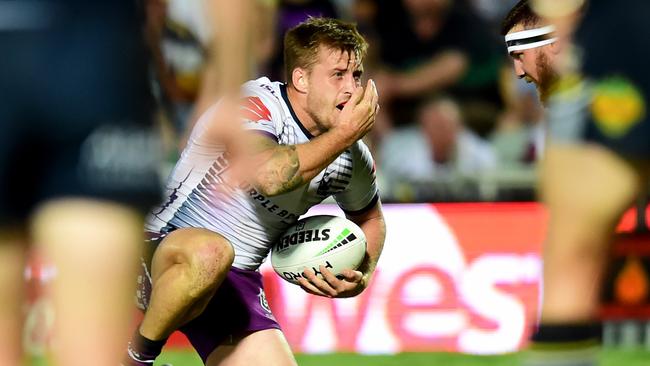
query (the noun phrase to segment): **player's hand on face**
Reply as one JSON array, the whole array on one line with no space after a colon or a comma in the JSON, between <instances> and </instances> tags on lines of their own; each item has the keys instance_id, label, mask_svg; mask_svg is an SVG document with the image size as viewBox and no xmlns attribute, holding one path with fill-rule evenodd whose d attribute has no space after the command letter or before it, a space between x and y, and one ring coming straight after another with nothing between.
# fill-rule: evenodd
<instances>
[{"instance_id":1,"label":"player's hand on face","mask_svg":"<svg viewBox=\"0 0 650 366\"><path fill-rule=\"evenodd\" d=\"M336 128L347 138L347 142L351 144L361 138L373 128L376 115L379 110L378 102L379 98L376 86L373 80L369 79L365 89L362 87L357 87L350 98L341 111Z\"/></svg>"},{"instance_id":2,"label":"player's hand on face","mask_svg":"<svg viewBox=\"0 0 650 366\"><path fill-rule=\"evenodd\" d=\"M319 270L324 278L322 278L316 275L312 269L304 269L304 275L308 278L299 278L298 281L303 290L311 294L327 297L336 298L352 297L362 292L365 287L363 279L363 273L359 271L349 269L345 270L337 277L324 266L320 266Z\"/></svg>"}]
</instances>

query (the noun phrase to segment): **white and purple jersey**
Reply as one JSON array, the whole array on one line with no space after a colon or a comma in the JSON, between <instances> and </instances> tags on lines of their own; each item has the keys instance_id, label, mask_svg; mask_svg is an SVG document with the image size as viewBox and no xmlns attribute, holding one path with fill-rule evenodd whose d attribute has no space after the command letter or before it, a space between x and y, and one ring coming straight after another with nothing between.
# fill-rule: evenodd
<instances>
[{"instance_id":1,"label":"white and purple jersey","mask_svg":"<svg viewBox=\"0 0 650 366\"><path fill-rule=\"evenodd\" d=\"M272 197L266 197L249 184L238 184L232 179L224 145L209 142L205 135L208 125L219 108L218 104L207 111L196 124L187 146L168 179L166 194L167 199L150 213L145 224L146 231L163 234L177 228L190 227L206 228L222 235L235 247L235 268L255 270L261 265L275 241L283 232L311 207L320 203L331 195L345 212L362 211L373 206L378 201L378 191L375 180L374 163L368 148L360 141L356 142L309 182L292 191ZM244 95L242 106L244 129L262 132L282 145L294 145L308 142L313 137L297 118L288 100L285 85L265 78L246 82L242 88Z\"/></svg>"}]
</instances>

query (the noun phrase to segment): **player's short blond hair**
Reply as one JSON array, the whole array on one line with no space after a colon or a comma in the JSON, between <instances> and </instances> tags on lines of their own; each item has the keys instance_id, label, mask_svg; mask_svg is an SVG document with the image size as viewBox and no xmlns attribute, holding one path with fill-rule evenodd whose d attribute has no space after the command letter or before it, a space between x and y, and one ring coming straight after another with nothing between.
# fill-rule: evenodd
<instances>
[{"instance_id":1,"label":"player's short blond hair","mask_svg":"<svg viewBox=\"0 0 650 366\"><path fill-rule=\"evenodd\" d=\"M331 18L324 18L310 17L309 19L290 29L286 34L284 40L284 56L285 70L288 83L291 84L291 77L292 73L295 68L303 68L309 70L316 61L318 50L321 45L330 48L352 53L356 56L357 62L361 62L366 55L368 44L358 31L355 24Z\"/></svg>"}]
</instances>

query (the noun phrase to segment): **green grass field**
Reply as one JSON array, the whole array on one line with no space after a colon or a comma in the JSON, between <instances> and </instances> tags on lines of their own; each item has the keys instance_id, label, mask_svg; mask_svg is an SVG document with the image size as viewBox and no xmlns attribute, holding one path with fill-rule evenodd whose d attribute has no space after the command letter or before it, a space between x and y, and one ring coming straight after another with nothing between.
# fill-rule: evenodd
<instances>
[{"instance_id":1,"label":"green grass field","mask_svg":"<svg viewBox=\"0 0 650 366\"><path fill-rule=\"evenodd\" d=\"M300 355L296 355L299 365L304 366L423 366L437 365L450 366L520 366L521 354L515 354L499 356L473 356L443 353L405 353L392 356L367 356L355 354ZM601 355L601 366L650 366L650 352L642 351L604 350ZM186 351L166 351L158 359L155 366L159 366L165 363L170 363L174 366L201 366L202 364L194 352Z\"/></svg>"}]
</instances>

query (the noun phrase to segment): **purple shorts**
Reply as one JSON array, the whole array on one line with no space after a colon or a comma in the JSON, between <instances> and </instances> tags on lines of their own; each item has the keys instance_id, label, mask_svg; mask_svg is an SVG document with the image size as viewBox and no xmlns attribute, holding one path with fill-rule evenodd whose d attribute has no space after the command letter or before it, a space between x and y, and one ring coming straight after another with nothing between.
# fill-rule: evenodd
<instances>
[{"instance_id":1,"label":"purple shorts","mask_svg":"<svg viewBox=\"0 0 650 366\"><path fill-rule=\"evenodd\" d=\"M261 272L231 268L226 278L201 315L179 329L186 335L205 363L211 352L225 341L261 330L270 329L280 329L279 325L275 319L268 305L263 288Z\"/></svg>"},{"instance_id":2,"label":"purple shorts","mask_svg":"<svg viewBox=\"0 0 650 366\"><path fill-rule=\"evenodd\" d=\"M269 307L264 293L261 272L255 271L238 269L233 266L202 314L183 326L179 330L186 335L192 345L205 363L210 354L220 345L242 336L258 331L268 329L281 329ZM151 291L151 282L146 267L143 262L143 273L139 280L138 305L141 309L146 309Z\"/></svg>"}]
</instances>

